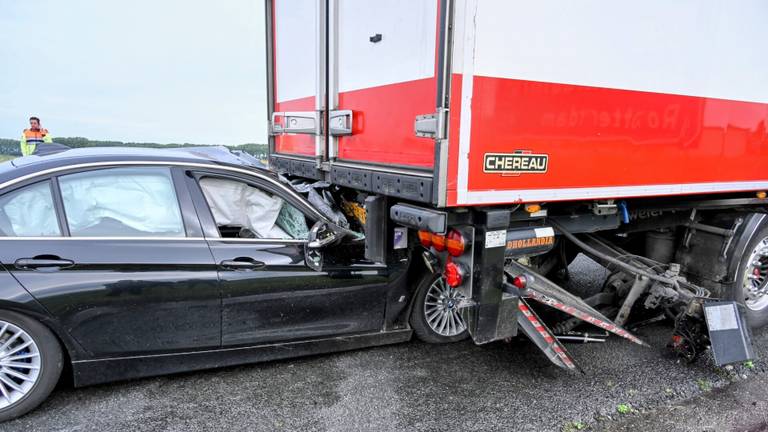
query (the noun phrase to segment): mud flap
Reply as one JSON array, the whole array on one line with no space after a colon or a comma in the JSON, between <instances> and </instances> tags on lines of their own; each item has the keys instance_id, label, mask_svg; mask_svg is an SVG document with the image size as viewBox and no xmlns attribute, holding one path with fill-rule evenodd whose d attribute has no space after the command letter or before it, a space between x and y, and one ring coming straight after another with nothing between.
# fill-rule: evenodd
<instances>
[{"instance_id":1,"label":"mud flap","mask_svg":"<svg viewBox=\"0 0 768 432\"><path fill-rule=\"evenodd\" d=\"M551 331L541 320L535 312L529 306L525 299L520 298L518 305L519 313L517 319L519 327L538 348L548 357L551 362L560 367L565 369L578 371L583 373L583 370L579 367L566 349L558 340Z\"/></svg>"}]
</instances>

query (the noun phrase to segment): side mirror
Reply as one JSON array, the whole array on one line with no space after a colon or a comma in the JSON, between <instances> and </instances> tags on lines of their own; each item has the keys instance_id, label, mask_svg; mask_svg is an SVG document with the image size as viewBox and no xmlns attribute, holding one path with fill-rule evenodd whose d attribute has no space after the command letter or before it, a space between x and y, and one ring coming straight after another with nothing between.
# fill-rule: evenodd
<instances>
[{"instance_id":1,"label":"side mirror","mask_svg":"<svg viewBox=\"0 0 768 432\"><path fill-rule=\"evenodd\" d=\"M316 271L322 271L324 262L323 249L324 248L341 240L345 235L343 231L337 230L326 222L319 221L313 225L309 232L308 237L308 241L305 245L305 261L308 267Z\"/></svg>"},{"instance_id":2,"label":"side mirror","mask_svg":"<svg viewBox=\"0 0 768 432\"><path fill-rule=\"evenodd\" d=\"M343 237L343 233L333 230L326 222L320 221L313 225L309 233L308 238L307 248L312 249L321 249L338 241Z\"/></svg>"}]
</instances>

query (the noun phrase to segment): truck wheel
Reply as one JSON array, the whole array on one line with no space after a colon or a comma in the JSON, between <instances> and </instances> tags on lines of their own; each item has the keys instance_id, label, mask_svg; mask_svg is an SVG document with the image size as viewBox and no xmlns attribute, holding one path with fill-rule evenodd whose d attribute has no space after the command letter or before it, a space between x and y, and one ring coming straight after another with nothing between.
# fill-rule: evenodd
<instances>
[{"instance_id":1,"label":"truck wheel","mask_svg":"<svg viewBox=\"0 0 768 432\"><path fill-rule=\"evenodd\" d=\"M410 317L411 326L419 339L424 342L431 343L446 343L459 341L465 339L468 335L467 326L460 314L457 306L462 297L457 291L448 286L442 274L428 274L420 282Z\"/></svg>"},{"instance_id":2,"label":"truck wheel","mask_svg":"<svg viewBox=\"0 0 768 432\"><path fill-rule=\"evenodd\" d=\"M63 357L57 338L44 326L31 318L10 311L0 310L0 422L18 417L35 408L47 398L57 383L62 369Z\"/></svg>"},{"instance_id":3,"label":"truck wheel","mask_svg":"<svg viewBox=\"0 0 768 432\"><path fill-rule=\"evenodd\" d=\"M746 306L748 323L754 328L762 327L768 324L768 217L761 215L754 215L753 218L759 218L752 235L743 251L742 257L734 257L734 259L740 258L734 276L735 282L725 297L742 302ZM749 222L747 225L746 229L749 229Z\"/></svg>"}]
</instances>

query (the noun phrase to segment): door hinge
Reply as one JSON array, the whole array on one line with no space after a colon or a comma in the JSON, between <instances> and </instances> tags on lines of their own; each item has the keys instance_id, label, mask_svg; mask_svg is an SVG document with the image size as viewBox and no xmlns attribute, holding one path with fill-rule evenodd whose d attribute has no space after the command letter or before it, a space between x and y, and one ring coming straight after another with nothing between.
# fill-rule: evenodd
<instances>
[{"instance_id":1,"label":"door hinge","mask_svg":"<svg viewBox=\"0 0 768 432\"><path fill-rule=\"evenodd\" d=\"M416 117L414 124L414 132L417 137L433 138L440 141L446 137L446 128L448 112L448 109L443 108L439 108L437 112L433 114L420 115Z\"/></svg>"},{"instance_id":2,"label":"door hinge","mask_svg":"<svg viewBox=\"0 0 768 432\"><path fill-rule=\"evenodd\" d=\"M293 134L301 134L322 135L322 123L320 120L322 112L318 111L308 111L304 112L273 112L270 124L270 135Z\"/></svg>"}]
</instances>

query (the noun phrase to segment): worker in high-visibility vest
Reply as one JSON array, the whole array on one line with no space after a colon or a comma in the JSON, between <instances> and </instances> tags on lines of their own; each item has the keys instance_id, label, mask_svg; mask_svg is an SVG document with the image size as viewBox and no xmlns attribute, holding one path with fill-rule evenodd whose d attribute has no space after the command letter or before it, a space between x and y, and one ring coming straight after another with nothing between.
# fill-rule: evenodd
<instances>
[{"instance_id":1,"label":"worker in high-visibility vest","mask_svg":"<svg viewBox=\"0 0 768 432\"><path fill-rule=\"evenodd\" d=\"M24 130L22 136L20 144L22 156L27 156L33 154L38 144L43 143L52 143L52 138L47 129L41 128L39 118L34 116L29 118L30 128Z\"/></svg>"}]
</instances>

